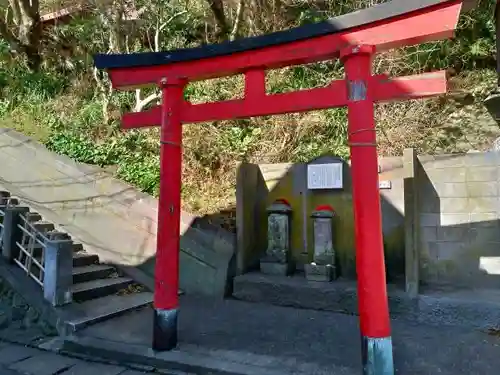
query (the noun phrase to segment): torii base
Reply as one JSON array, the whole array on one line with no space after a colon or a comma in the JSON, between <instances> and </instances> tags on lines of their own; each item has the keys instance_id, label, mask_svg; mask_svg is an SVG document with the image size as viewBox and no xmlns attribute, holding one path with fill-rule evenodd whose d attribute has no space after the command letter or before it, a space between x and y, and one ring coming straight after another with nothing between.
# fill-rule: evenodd
<instances>
[{"instance_id":1,"label":"torii base","mask_svg":"<svg viewBox=\"0 0 500 375\"><path fill-rule=\"evenodd\" d=\"M176 348L178 339L177 336L177 332L178 310L176 309L166 310L154 308L153 331L153 340L152 347L154 351L167 351Z\"/></svg>"},{"instance_id":2,"label":"torii base","mask_svg":"<svg viewBox=\"0 0 500 375\"><path fill-rule=\"evenodd\" d=\"M362 350L363 372L364 375L393 375L394 373L392 342L391 337L383 338L371 338L363 336L362 339Z\"/></svg>"}]
</instances>

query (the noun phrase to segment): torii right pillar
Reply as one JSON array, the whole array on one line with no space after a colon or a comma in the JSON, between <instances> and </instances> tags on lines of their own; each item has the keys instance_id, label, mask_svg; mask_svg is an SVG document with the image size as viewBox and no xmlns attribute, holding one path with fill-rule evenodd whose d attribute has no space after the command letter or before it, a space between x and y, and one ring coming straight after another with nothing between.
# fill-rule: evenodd
<instances>
[{"instance_id":1,"label":"torii right pillar","mask_svg":"<svg viewBox=\"0 0 500 375\"><path fill-rule=\"evenodd\" d=\"M391 334L385 271L380 199L378 183L378 165L374 105L375 97L371 65L375 50L373 46L350 46L341 51L341 58L344 62L348 97L348 139L351 150L351 163L353 204L355 227L356 263L360 327L362 338L363 375L394 375L394 370Z\"/></svg>"}]
</instances>

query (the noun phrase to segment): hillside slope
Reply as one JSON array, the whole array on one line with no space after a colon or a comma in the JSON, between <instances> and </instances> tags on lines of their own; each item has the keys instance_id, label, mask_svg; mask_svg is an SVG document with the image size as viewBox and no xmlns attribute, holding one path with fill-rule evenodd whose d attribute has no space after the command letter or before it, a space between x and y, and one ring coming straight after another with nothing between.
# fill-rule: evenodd
<instances>
[{"instance_id":1,"label":"hillside slope","mask_svg":"<svg viewBox=\"0 0 500 375\"><path fill-rule=\"evenodd\" d=\"M93 71L91 55L96 52L162 50L196 45L269 32L323 19L372 5L379 1L367 0L254 0L227 2L199 0L145 1L136 0L139 19L118 22L109 10L101 7L80 17L76 14L68 24L59 24L46 32L49 36L42 46L44 61L41 71L31 72L21 57L10 55L6 44L0 40L0 126L14 128L39 139L50 149L67 155L79 161L113 168L119 177L154 195L158 188L158 130L152 129L122 133L117 129L120 113L131 110L155 92L140 92L139 101L134 93L110 93L108 80ZM496 86L493 0L480 0L477 9L461 18L457 37L453 40L392 51L379 56L374 65L375 71L399 75L410 74L447 68L450 76L450 93L437 99L377 105L379 152L383 155L400 155L405 147L414 147L421 153L461 152L490 149L500 130L483 105L483 101ZM185 126L183 206L190 211L203 213L214 212L232 205L234 201L235 167L239 161L267 162L304 161L328 151L347 158L349 153L346 143L346 109L333 109L320 112ZM333 61L272 71L268 75L268 88L272 93L324 85L343 74L341 63ZM188 85L187 94L193 102L237 97L243 90L242 76ZM58 4L45 2L44 9L56 9Z\"/></svg>"}]
</instances>

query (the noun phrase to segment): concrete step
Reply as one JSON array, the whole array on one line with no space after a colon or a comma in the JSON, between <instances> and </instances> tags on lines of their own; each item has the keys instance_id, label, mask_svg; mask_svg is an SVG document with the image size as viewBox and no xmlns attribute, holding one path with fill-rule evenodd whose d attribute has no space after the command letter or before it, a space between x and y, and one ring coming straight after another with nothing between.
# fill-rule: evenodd
<instances>
[{"instance_id":1,"label":"concrete step","mask_svg":"<svg viewBox=\"0 0 500 375\"><path fill-rule=\"evenodd\" d=\"M65 307L66 325L72 333L83 329L89 326L121 315L125 313L148 305L153 302L153 294L149 292L141 292L127 295L111 295L87 301L79 304L75 304Z\"/></svg>"},{"instance_id":2,"label":"concrete step","mask_svg":"<svg viewBox=\"0 0 500 375\"><path fill-rule=\"evenodd\" d=\"M44 248L45 247L41 244L37 242L38 243L33 244L33 256L39 260L41 259L41 255ZM72 246L73 252L76 253L83 251L83 245L78 243L73 243Z\"/></svg>"},{"instance_id":3,"label":"concrete step","mask_svg":"<svg viewBox=\"0 0 500 375\"><path fill-rule=\"evenodd\" d=\"M83 266L73 268L73 284L88 282L89 281L106 278L114 272L115 272L115 268L110 266L97 264L93 264L89 265Z\"/></svg>"},{"instance_id":4,"label":"concrete step","mask_svg":"<svg viewBox=\"0 0 500 375\"><path fill-rule=\"evenodd\" d=\"M78 302L85 301L102 297L110 295L116 293L134 283L133 279L129 278L121 277L113 278L95 280L77 284L73 285L72 289L74 301Z\"/></svg>"},{"instance_id":5,"label":"concrete step","mask_svg":"<svg viewBox=\"0 0 500 375\"><path fill-rule=\"evenodd\" d=\"M98 264L99 260L98 256L94 254L90 254L82 252L78 252L73 255L73 267L79 267L86 266L94 264Z\"/></svg>"},{"instance_id":6,"label":"concrete step","mask_svg":"<svg viewBox=\"0 0 500 375\"><path fill-rule=\"evenodd\" d=\"M74 243L72 244L73 252L75 252L76 253L84 250L84 248L82 244L80 243Z\"/></svg>"}]
</instances>

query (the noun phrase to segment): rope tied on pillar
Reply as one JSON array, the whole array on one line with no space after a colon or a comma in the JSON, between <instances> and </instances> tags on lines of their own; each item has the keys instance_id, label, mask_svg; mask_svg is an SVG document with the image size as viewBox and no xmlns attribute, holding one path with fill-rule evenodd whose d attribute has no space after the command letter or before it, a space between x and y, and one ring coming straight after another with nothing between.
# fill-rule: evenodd
<instances>
[{"instance_id":1,"label":"rope tied on pillar","mask_svg":"<svg viewBox=\"0 0 500 375\"><path fill-rule=\"evenodd\" d=\"M352 142L348 141L348 145L351 147L377 147L377 142ZM376 129L366 128L362 128L364 129L359 129L352 131L348 132L348 139L351 139L351 136L364 132L371 131L376 132Z\"/></svg>"}]
</instances>

